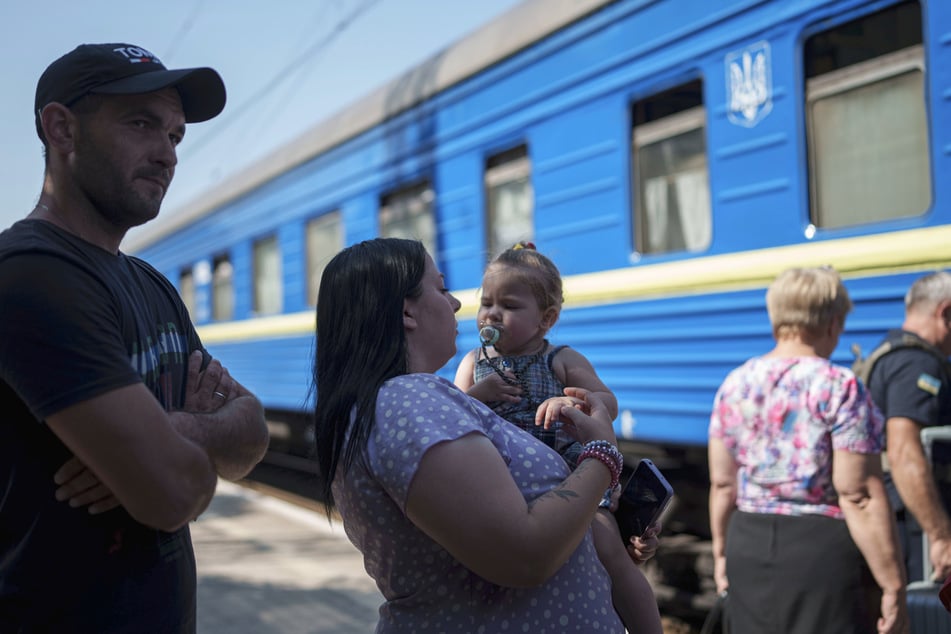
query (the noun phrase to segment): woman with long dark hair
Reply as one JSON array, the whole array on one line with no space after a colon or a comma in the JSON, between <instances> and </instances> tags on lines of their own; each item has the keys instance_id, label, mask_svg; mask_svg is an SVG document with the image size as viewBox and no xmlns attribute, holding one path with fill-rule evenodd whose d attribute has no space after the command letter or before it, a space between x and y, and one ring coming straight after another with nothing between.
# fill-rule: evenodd
<instances>
[{"instance_id":1,"label":"woman with long dark hair","mask_svg":"<svg viewBox=\"0 0 951 634\"><path fill-rule=\"evenodd\" d=\"M328 504L340 512L348 537L363 552L366 568L384 595L377 632L571 632L623 632L623 627L612 607L610 581L594 550L589 528L604 490L618 480L622 462L608 411L596 397L568 388L570 394L584 401L590 415L570 406L561 411L566 426L585 447L579 465L571 474L557 452L501 418L434 373L455 355L459 302L449 293L435 264L419 242L382 237L351 246L332 258L322 277L317 306L316 387L316 435L319 465Z\"/></svg>"}]
</instances>

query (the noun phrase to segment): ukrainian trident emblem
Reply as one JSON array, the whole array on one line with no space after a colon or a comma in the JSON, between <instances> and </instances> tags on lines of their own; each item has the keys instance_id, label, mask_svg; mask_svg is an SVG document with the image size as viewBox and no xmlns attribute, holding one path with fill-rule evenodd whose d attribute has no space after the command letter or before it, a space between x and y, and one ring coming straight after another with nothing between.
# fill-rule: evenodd
<instances>
[{"instance_id":1,"label":"ukrainian trident emblem","mask_svg":"<svg viewBox=\"0 0 951 634\"><path fill-rule=\"evenodd\" d=\"M744 49L727 54L724 61L725 65L728 99L727 116L732 123L752 128L770 112L772 105L771 59L769 43L764 40Z\"/></svg>"}]
</instances>

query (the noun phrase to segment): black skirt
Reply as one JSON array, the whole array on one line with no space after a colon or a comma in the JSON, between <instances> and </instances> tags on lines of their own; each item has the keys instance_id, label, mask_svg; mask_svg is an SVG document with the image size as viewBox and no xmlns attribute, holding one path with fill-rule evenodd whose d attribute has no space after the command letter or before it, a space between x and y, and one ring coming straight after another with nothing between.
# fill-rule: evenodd
<instances>
[{"instance_id":1,"label":"black skirt","mask_svg":"<svg viewBox=\"0 0 951 634\"><path fill-rule=\"evenodd\" d=\"M727 534L726 551L727 576L729 581L729 618L731 634L862 634L875 633L880 604L880 592L863 557L851 538L844 521L816 515L804 516L747 513L736 511L731 517Z\"/></svg>"}]
</instances>

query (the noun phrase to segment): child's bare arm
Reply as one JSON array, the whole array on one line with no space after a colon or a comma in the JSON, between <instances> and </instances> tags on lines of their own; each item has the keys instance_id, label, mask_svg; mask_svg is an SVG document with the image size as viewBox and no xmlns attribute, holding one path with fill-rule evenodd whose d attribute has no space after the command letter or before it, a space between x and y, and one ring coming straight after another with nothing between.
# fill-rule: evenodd
<instances>
[{"instance_id":1,"label":"child's bare arm","mask_svg":"<svg viewBox=\"0 0 951 634\"><path fill-rule=\"evenodd\" d=\"M556 356L553 362L553 369L556 375L563 384L570 387L579 387L598 394L601 399L606 405L611 416L615 418L618 414L618 406L616 397L600 378L592 365L584 355L571 348L563 348Z\"/></svg>"},{"instance_id":2,"label":"child's bare arm","mask_svg":"<svg viewBox=\"0 0 951 634\"><path fill-rule=\"evenodd\" d=\"M474 373L475 355L474 351L471 351L464 356L457 369L454 380L454 384L463 391L467 392L474 385Z\"/></svg>"}]
</instances>

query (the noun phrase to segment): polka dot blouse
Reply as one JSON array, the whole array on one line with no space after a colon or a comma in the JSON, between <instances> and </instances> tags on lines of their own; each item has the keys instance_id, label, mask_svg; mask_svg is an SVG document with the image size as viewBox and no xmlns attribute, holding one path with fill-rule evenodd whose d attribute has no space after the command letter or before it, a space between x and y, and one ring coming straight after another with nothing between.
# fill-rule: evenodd
<instances>
[{"instance_id":1,"label":"polka dot blouse","mask_svg":"<svg viewBox=\"0 0 951 634\"><path fill-rule=\"evenodd\" d=\"M566 564L543 585L533 588L509 588L490 583L464 567L439 545L414 526L405 515L407 492L425 452L435 445L474 433L485 435L499 451L520 491L528 502L542 495L567 478L568 470L562 458L543 443L495 415L490 409L464 394L450 382L431 374L410 374L388 380L379 391L375 426L371 433L364 460L356 459L344 478L336 477L332 488L348 537L364 555L365 567L387 600L381 607L377 633L464 633L529 632L537 633L600 632L618 634L625 631L611 604L610 581L595 552L590 530Z\"/></svg>"}]
</instances>

